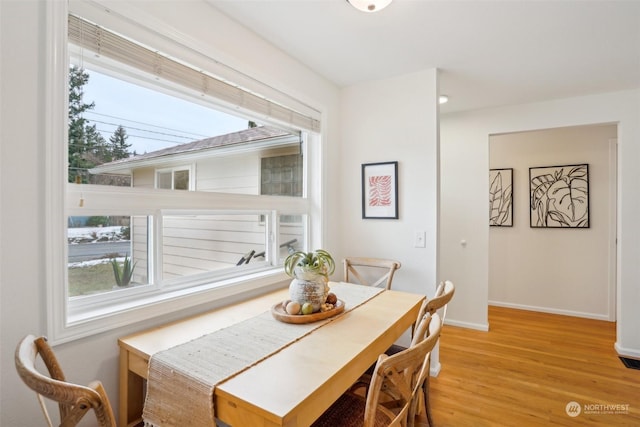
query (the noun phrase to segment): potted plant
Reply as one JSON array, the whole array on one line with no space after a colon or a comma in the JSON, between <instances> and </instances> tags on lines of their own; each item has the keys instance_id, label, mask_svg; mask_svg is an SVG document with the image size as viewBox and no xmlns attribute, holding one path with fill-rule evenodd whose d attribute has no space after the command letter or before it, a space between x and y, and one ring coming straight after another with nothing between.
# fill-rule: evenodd
<instances>
[{"instance_id":1,"label":"potted plant","mask_svg":"<svg viewBox=\"0 0 640 427\"><path fill-rule=\"evenodd\" d=\"M319 311L322 305L326 300L329 290L328 283L329 277L335 270L335 262L330 253L322 249L318 249L311 252L297 251L290 254L284 261L284 272L294 279L290 282L289 292L290 300L298 302L302 307L305 303L309 303L313 308L313 312Z\"/></svg>"}]
</instances>

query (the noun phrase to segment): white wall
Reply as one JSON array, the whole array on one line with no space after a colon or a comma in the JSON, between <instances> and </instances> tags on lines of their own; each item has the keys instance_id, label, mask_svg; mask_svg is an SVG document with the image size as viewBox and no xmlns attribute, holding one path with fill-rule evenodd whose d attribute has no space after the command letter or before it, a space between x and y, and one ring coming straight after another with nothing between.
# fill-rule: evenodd
<instances>
[{"instance_id":1,"label":"white wall","mask_svg":"<svg viewBox=\"0 0 640 427\"><path fill-rule=\"evenodd\" d=\"M0 115L1 119L0 136L0 200L1 206L0 229L0 369L0 425L15 427L42 425L43 419L34 396L22 383L16 374L13 359L15 346L26 333L45 334L46 328L44 233L45 206L44 181L45 151L43 141L46 103L44 81L45 47L48 39L46 13L46 7L63 7L67 2L0 1L0 93ZM118 1L110 4L112 14L124 9L137 25L149 23L162 26L164 33L186 38L192 37L206 42L215 58L294 96L322 111L327 153L333 159L338 159L339 108L339 92L336 87L205 4L196 1L182 2L178 8L174 2L139 2L131 10L129 2ZM103 380L116 412L118 408L118 337L184 316L204 307L199 307L187 312L182 312L61 345L55 347L61 363L75 382L86 383L96 378ZM337 176L331 173L326 180L336 188L331 193L336 197L340 190Z\"/></svg>"},{"instance_id":2,"label":"white wall","mask_svg":"<svg viewBox=\"0 0 640 427\"><path fill-rule=\"evenodd\" d=\"M640 316L637 306L640 298L640 225L637 220L640 215L640 196L638 192L640 173L637 162L640 157L640 91L634 90L468 112L449 115L441 119L441 195L442 205L440 258L441 275L457 279L456 303L447 314L451 322L487 327L488 275L488 211L487 206L489 157L488 152L489 135L494 134L603 123L618 123L618 205L617 334L616 348L620 354L640 357L640 335L638 331ZM461 236L468 241L465 249L459 243Z\"/></svg>"},{"instance_id":3,"label":"white wall","mask_svg":"<svg viewBox=\"0 0 640 427\"><path fill-rule=\"evenodd\" d=\"M339 257L352 256L391 258L400 261L402 266L394 276L393 288L432 296L438 279L437 268L438 163L437 90L437 70L427 70L390 79L352 86L343 90L341 106L342 127L339 157L333 160L339 162L331 169L340 179L339 203L331 207L336 219L328 228L339 232ZM361 164L398 161L398 179L399 219L362 219ZM426 231L426 248L414 248L414 231Z\"/></svg>"},{"instance_id":4,"label":"white wall","mask_svg":"<svg viewBox=\"0 0 640 427\"><path fill-rule=\"evenodd\" d=\"M609 197L615 197L615 191L611 191L611 174L615 172L609 163L610 141L617 136L617 125L573 127L496 135L490 136L490 168L513 168L513 227L489 227L489 304L608 320L613 320L616 308L610 300L609 275L610 259L606 255L609 249L610 236ZM581 164L589 164L589 205L590 227L578 229L551 229L529 228L529 167ZM611 295L615 297L615 282L611 282ZM615 262L611 267L615 274ZM615 222L612 228L615 234Z\"/></svg>"},{"instance_id":5,"label":"white wall","mask_svg":"<svg viewBox=\"0 0 640 427\"><path fill-rule=\"evenodd\" d=\"M341 256L365 256L397 259L403 264L394 277L394 289L406 290L428 294L434 290L437 277L437 246L438 170L436 84L436 70L428 70L390 79L362 84L344 89L342 96L342 129L340 151L341 166L338 170L341 176L341 202L333 208L340 211L341 243ZM362 219L361 164L385 161L398 161L398 179L399 219ZM427 248L414 248L413 230L422 230L427 232Z\"/></svg>"}]
</instances>

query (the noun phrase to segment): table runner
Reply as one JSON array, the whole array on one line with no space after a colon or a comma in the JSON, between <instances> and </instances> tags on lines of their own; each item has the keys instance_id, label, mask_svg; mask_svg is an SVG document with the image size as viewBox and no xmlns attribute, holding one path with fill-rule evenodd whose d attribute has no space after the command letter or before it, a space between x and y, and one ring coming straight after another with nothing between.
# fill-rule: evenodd
<instances>
[{"instance_id":1,"label":"table runner","mask_svg":"<svg viewBox=\"0 0 640 427\"><path fill-rule=\"evenodd\" d=\"M259 315L188 342L154 354L150 359L147 386L147 392L143 414L145 426L152 427L215 426L214 389L217 384L240 373L305 336L314 330L340 317L339 315L316 322L304 324L290 324L275 320L269 310ZM331 283L331 291L345 302L344 314L379 294L384 289L345 283Z\"/></svg>"}]
</instances>

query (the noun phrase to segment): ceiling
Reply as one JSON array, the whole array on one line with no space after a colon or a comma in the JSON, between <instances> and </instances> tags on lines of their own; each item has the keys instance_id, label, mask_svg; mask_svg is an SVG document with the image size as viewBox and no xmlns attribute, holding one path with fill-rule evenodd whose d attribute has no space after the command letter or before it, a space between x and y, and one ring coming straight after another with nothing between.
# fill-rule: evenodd
<instances>
[{"instance_id":1,"label":"ceiling","mask_svg":"<svg viewBox=\"0 0 640 427\"><path fill-rule=\"evenodd\" d=\"M386 8L376 13L362 13L343 0L208 0L210 4L340 87L368 81L388 78L434 67L440 69L440 92L449 96L451 101L441 107L443 113L622 90L640 87L640 1L538 0L465 1L457 0L395 0Z\"/></svg>"}]
</instances>

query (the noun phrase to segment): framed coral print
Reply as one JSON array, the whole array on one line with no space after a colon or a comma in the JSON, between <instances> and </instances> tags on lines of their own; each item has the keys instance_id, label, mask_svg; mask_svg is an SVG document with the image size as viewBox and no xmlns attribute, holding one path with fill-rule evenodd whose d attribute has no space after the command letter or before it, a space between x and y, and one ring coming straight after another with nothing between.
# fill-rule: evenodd
<instances>
[{"instance_id":1,"label":"framed coral print","mask_svg":"<svg viewBox=\"0 0 640 427\"><path fill-rule=\"evenodd\" d=\"M362 164L362 219L398 219L398 161L375 163Z\"/></svg>"},{"instance_id":2,"label":"framed coral print","mask_svg":"<svg viewBox=\"0 0 640 427\"><path fill-rule=\"evenodd\" d=\"M589 207L589 181L588 164L539 167L529 168L530 194L530 228L590 228Z\"/></svg>"},{"instance_id":3,"label":"framed coral print","mask_svg":"<svg viewBox=\"0 0 640 427\"><path fill-rule=\"evenodd\" d=\"M490 191L489 196L490 218L490 226L496 226L509 227L513 226L513 168L506 168L504 169L490 169L489 175Z\"/></svg>"}]
</instances>

